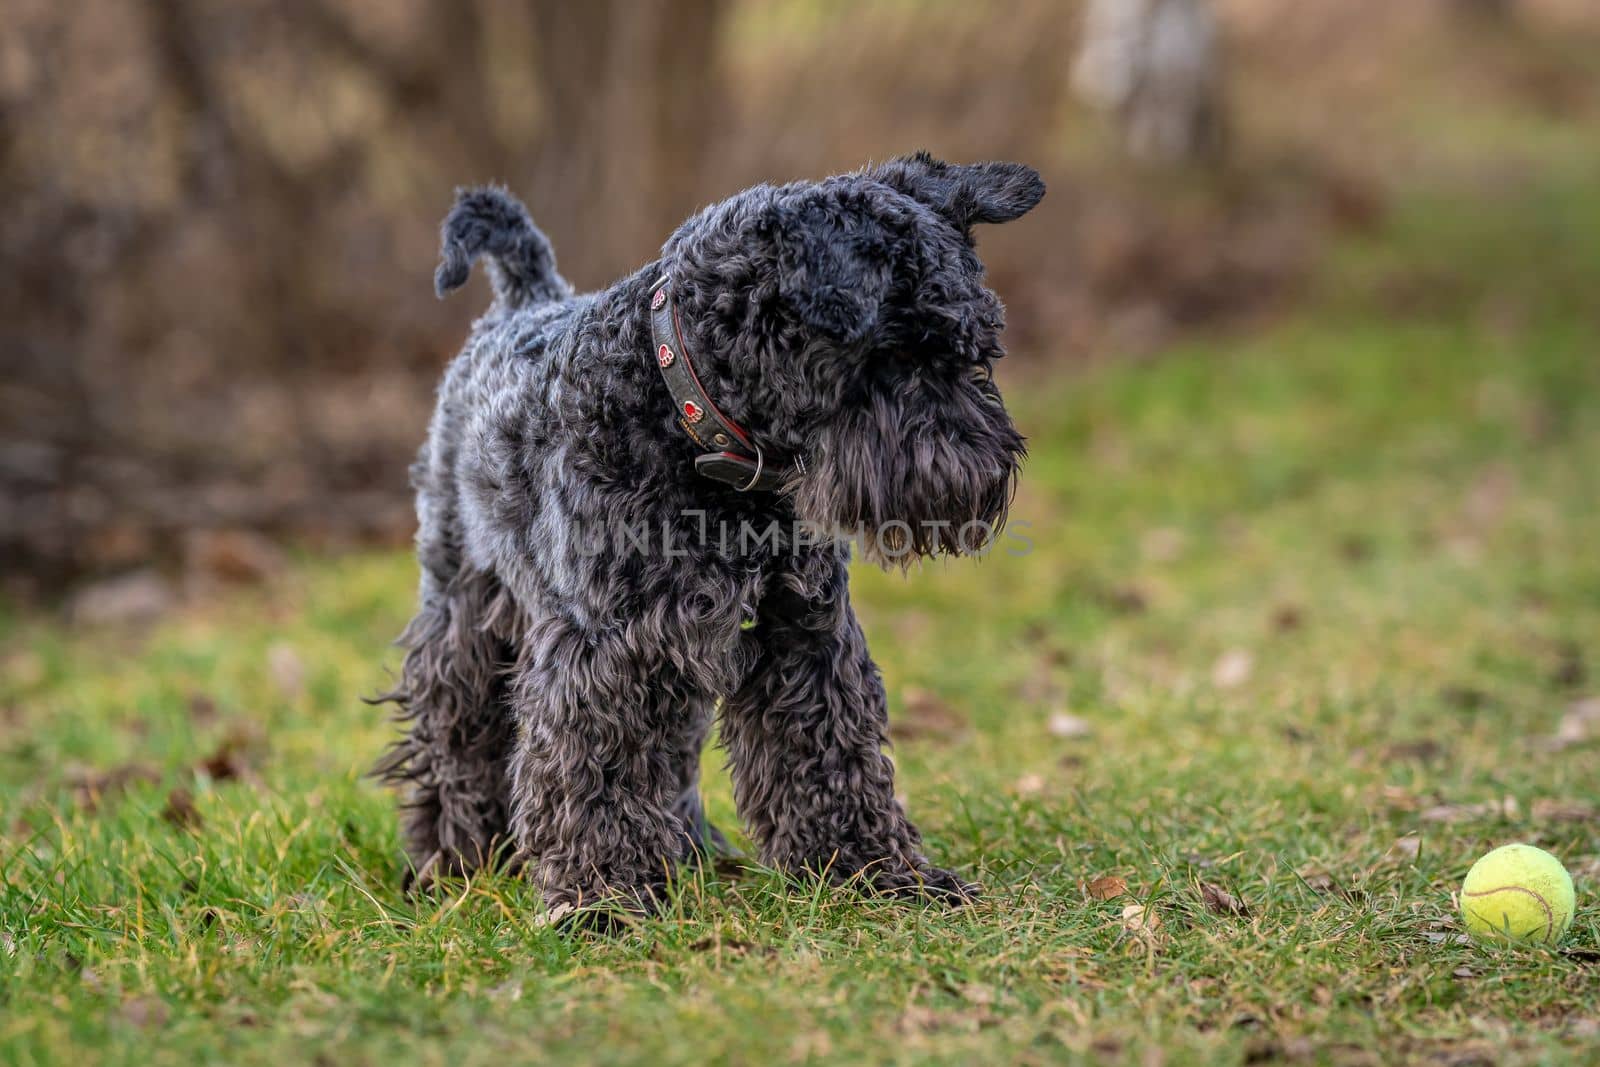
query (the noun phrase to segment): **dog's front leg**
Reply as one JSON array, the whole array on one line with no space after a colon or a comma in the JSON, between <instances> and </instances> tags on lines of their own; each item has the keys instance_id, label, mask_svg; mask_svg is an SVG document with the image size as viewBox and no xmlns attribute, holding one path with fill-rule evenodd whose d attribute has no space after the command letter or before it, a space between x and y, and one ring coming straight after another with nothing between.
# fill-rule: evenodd
<instances>
[{"instance_id":1,"label":"dog's front leg","mask_svg":"<svg viewBox=\"0 0 1600 1067\"><path fill-rule=\"evenodd\" d=\"M551 906L613 905L646 913L658 909L674 865L688 853L691 840L673 807L683 792L683 767L695 759L704 733L702 718L689 712L706 698L690 693L679 678L667 676L620 632L589 633L558 617L532 626L511 691L520 733L511 763L512 830L520 855Z\"/></svg>"},{"instance_id":2,"label":"dog's front leg","mask_svg":"<svg viewBox=\"0 0 1600 1067\"><path fill-rule=\"evenodd\" d=\"M977 894L977 887L929 863L922 853L920 835L894 796L894 765L884 750L887 737L887 706L883 683L850 604L843 561L835 561L811 596L795 592L793 584L783 583L763 601L756 630L763 652L745 684L724 703L721 737L730 757L736 803L766 862L787 871L821 874L837 884L857 880L863 888L892 895L959 903Z\"/></svg>"}]
</instances>

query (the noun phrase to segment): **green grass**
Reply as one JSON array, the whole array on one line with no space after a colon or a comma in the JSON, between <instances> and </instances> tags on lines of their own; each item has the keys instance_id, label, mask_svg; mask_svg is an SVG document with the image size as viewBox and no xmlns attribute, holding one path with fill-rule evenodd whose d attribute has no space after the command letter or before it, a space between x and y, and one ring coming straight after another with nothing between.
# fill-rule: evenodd
<instances>
[{"instance_id":1,"label":"green grass","mask_svg":"<svg viewBox=\"0 0 1600 1067\"><path fill-rule=\"evenodd\" d=\"M755 868L685 876L674 911L616 940L573 939L540 924L537 896L518 881L489 877L417 903L397 893L398 843L391 799L362 777L392 730L359 696L379 689L412 597L413 563L401 554L301 560L275 588L191 606L150 632L74 633L41 616L0 619L0 1062L375 1063L895 1061L1330 1062L1588 1062L1600 1023L1600 744L1548 745L1569 703L1600 686L1600 182L1593 161L1492 203L1422 193L1401 202L1383 240L1342 249L1308 308L1245 339L1196 343L1157 362L1061 381L1011 382L1033 452L1015 515L1033 551L926 567L908 579L862 570L856 596L892 693L903 791L937 858L982 878L984 902L950 914L798 890ZM1581 907L1564 952L1462 945L1450 893L1478 853L1512 839L1552 848L1576 871ZM714 758L706 778L715 817L734 822L728 785ZM1141 939L1122 925L1130 902L1160 916L1161 936ZM1239 896L1249 915L1216 914L1202 903L1202 882ZM196 770L232 736L242 777ZM185 827L162 815L174 787L192 791L197 815ZM132 766L152 777L84 797L111 770ZM1086 883L1110 875L1127 881L1127 898L1093 900ZM1088 737L1058 737L1048 724L1060 712L1087 723Z\"/></svg>"}]
</instances>

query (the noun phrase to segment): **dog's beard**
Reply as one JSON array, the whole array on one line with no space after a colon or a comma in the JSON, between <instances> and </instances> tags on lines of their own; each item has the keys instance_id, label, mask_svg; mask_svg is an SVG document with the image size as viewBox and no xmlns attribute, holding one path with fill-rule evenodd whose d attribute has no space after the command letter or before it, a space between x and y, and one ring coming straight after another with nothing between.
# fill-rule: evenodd
<instances>
[{"instance_id":1,"label":"dog's beard","mask_svg":"<svg viewBox=\"0 0 1600 1067\"><path fill-rule=\"evenodd\" d=\"M865 558L885 568L905 568L918 558L940 555L976 555L985 552L1004 527L1025 446L993 388L974 386L957 389L936 404L905 404L886 394L845 413L817 433L807 457L806 470L789 488L799 519L830 536L853 541Z\"/></svg>"}]
</instances>

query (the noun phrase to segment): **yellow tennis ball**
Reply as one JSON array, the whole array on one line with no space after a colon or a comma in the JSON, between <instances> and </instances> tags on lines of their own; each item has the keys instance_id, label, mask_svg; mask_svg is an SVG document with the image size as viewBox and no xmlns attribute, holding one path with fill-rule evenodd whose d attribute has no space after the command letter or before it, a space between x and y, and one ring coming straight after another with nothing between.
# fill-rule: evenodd
<instances>
[{"instance_id":1,"label":"yellow tennis ball","mask_svg":"<svg viewBox=\"0 0 1600 1067\"><path fill-rule=\"evenodd\" d=\"M1556 944L1569 928L1575 911L1575 889L1570 875L1556 857L1539 848L1524 844L1511 844L1496 848L1479 859L1467 873L1459 895L1459 906L1468 932L1484 940L1512 940Z\"/></svg>"}]
</instances>

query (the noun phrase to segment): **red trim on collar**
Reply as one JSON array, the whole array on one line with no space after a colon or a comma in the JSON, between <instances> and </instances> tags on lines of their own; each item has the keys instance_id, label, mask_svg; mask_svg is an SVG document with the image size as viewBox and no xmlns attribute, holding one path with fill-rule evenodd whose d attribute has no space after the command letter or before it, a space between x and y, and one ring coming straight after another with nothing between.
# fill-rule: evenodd
<instances>
[{"instance_id":1,"label":"red trim on collar","mask_svg":"<svg viewBox=\"0 0 1600 1067\"><path fill-rule=\"evenodd\" d=\"M704 452L694 460L698 473L742 491L780 489L792 472L786 468L768 468L760 448L744 429L721 412L710 398L698 376L685 343L677 306L669 291L670 277L665 275L652 287L649 303L651 338L655 362L674 405L676 425Z\"/></svg>"},{"instance_id":2,"label":"red trim on collar","mask_svg":"<svg viewBox=\"0 0 1600 1067\"><path fill-rule=\"evenodd\" d=\"M753 447L747 433L735 422L718 409L699 380L685 342L677 306L674 300L669 307L672 323L676 353L699 395L698 399L705 411L709 413L737 438L745 447ZM684 410L688 414L688 404L696 401L685 401ZM691 417L691 421L698 423L700 419Z\"/></svg>"}]
</instances>

